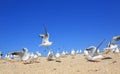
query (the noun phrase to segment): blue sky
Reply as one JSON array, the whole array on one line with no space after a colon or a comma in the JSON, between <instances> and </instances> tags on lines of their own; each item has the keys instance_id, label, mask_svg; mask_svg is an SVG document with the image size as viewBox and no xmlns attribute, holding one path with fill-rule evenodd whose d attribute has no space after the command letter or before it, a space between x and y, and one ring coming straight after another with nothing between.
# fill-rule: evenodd
<instances>
[{"instance_id":1,"label":"blue sky","mask_svg":"<svg viewBox=\"0 0 120 74\"><path fill-rule=\"evenodd\" d=\"M80 49L84 50L87 47L91 45L97 46L104 38L106 39L105 43L100 47L101 51L106 46L113 36L119 35L120 33L120 29L119 31L120 25L120 2L116 0L65 0L1 0L0 3L0 50L4 53L6 53L14 51L21 51L23 47L27 47L28 48L30 52L40 51L43 55L44 49L43 47L38 47L38 46L41 42L41 38L37 37L40 33L44 33L43 24L46 24L47 29L50 34L50 41L53 41L53 46L50 46L49 49L53 49L54 53L55 52L60 48L60 53L62 50L66 50L70 51L73 47L75 50Z\"/></svg>"}]
</instances>

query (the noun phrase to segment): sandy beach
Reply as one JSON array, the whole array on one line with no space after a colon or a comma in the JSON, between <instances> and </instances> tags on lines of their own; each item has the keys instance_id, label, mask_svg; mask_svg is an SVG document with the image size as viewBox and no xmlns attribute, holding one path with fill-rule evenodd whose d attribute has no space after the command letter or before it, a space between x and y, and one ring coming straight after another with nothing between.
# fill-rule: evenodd
<instances>
[{"instance_id":1,"label":"sandy beach","mask_svg":"<svg viewBox=\"0 0 120 74\"><path fill-rule=\"evenodd\" d=\"M22 63L24 62L16 61L9 61L5 59L1 59L0 62L0 74L120 74L120 53L110 53L108 54L104 54L104 56L109 57L113 58L112 59L100 60L100 62L90 62L85 59L85 55L84 57L82 54L76 55L74 59L73 60L72 56L68 55L67 57L61 58L61 63L54 61L56 60L52 61L48 61L47 62L46 57L40 57L40 59L38 63L24 64Z\"/></svg>"}]
</instances>

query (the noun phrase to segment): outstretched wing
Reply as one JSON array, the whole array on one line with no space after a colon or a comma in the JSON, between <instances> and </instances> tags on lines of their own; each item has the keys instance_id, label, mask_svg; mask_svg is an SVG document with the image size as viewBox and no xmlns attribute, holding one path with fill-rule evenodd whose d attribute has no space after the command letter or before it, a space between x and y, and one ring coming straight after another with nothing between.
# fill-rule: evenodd
<instances>
[{"instance_id":1,"label":"outstretched wing","mask_svg":"<svg viewBox=\"0 0 120 74\"><path fill-rule=\"evenodd\" d=\"M45 33L46 34L47 34L47 30L45 24L43 24L44 29Z\"/></svg>"},{"instance_id":2,"label":"outstretched wing","mask_svg":"<svg viewBox=\"0 0 120 74\"><path fill-rule=\"evenodd\" d=\"M120 36L115 36L114 38L113 36L112 42L115 42L120 40Z\"/></svg>"},{"instance_id":3,"label":"outstretched wing","mask_svg":"<svg viewBox=\"0 0 120 74\"><path fill-rule=\"evenodd\" d=\"M24 54L23 52L12 52L9 54L16 55L17 55L21 57L22 58Z\"/></svg>"},{"instance_id":4,"label":"outstretched wing","mask_svg":"<svg viewBox=\"0 0 120 74\"><path fill-rule=\"evenodd\" d=\"M98 52L98 50L103 43L104 43L105 39L97 46L97 47L94 54L95 56Z\"/></svg>"}]
</instances>

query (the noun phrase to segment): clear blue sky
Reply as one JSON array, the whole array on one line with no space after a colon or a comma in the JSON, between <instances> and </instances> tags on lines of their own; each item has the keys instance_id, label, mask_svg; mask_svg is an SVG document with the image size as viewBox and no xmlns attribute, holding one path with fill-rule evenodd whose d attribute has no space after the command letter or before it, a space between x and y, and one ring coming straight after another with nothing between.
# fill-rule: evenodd
<instances>
[{"instance_id":1,"label":"clear blue sky","mask_svg":"<svg viewBox=\"0 0 120 74\"><path fill-rule=\"evenodd\" d=\"M50 41L53 41L53 46L50 46L49 49L53 49L55 53L59 47L62 50L66 50L70 51L73 47L75 50L80 49L84 50L87 47L91 45L95 45L96 47L105 37L106 41L105 42L100 49L102 50L106 46L113 36L118 35L120 35L120 2L116 0L65 0L0 0L0 50L4 53L6 53L14 51L21 51L23 47L27 47L31 53L32 52L39 51L43 53L44 48L42 47L38 47L38 46L41 42L41 38L37 37L40 33L44 33L43 26L43 24L46 24L47 29L50 34Z\"/></svg>"}]
</instances>

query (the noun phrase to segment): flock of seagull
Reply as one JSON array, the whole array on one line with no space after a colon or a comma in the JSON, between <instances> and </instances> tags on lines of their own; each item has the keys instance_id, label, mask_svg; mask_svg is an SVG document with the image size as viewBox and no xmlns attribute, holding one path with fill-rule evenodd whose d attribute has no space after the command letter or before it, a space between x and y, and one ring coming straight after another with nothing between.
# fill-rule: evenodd
<instances>
[{"instance_id":1,"label":"flock of seagull","mask_svg":"<svg viewBox=\"0 0 120 74\"><path fill-rule=\"evenodd\" d=\"M31 53L33 52L28 52L28 49L27 48L23 48L22 51L19 51L11 52L5 55L5 58L10 59L18 59L22 61L24 61L24 63L28 63L28 59L29 61L29 63L34 62L38 62L39 58L40 56L41 58L41 54L38 50L36 53L37 54ZM84 55L88 57L86 58L88 61L92 61L96 62L98 58L99 59L103 59L107 58L107 59L111 57L103 57L102 53L100 53L99 49L101 45L102 45L105 40L105 38L97 47L93 46L91 46L87 47L84 51ZM120 52L120 48L119 47L120 45L116 43L116 42L120 40L120 36L114 36L108 44L106 48L104 48L104 52L106 52L106 54L110 52L115 52L113 53L117 52ZM64 57L69 54L67 51L64 51L61 53L60 54L58 50L55 55L53 55L53 51L51 50L50 49L47 55L47 60L50 61L54 60L53 57L55 57L56 61L57 62L61 62L61 59L59 58ZM46 25L43 25L45 33L46 34L40 34L39 37L41 37L42 41L42 43L38 46L42 46L46 47L45 51L47 48L47 47L52 45L53 43L54 42L50 42L49 39L49 34L45 26ZM72 48L70 55L71 53L72 58L74 58L76 54L82 54L82 50L78 50L76 51L73 49ZM0 52L0 59L1 59L3 55L1 51Z\"/></svg>"}]
</instances>

